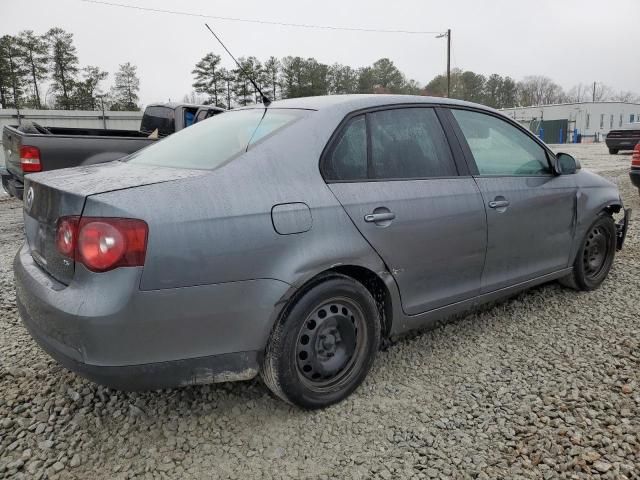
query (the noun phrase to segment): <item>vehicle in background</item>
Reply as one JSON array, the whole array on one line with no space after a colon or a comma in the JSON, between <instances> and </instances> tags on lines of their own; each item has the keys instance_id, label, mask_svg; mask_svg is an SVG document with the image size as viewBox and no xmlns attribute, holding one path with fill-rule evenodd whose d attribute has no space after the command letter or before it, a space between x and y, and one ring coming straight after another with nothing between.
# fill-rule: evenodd
<instances>
[{"instance_id":1,"label":"vehicle in background","mask_svg":"<svg viewBox=\"0 0 640 480\"><path fill-rule=\"evenodd\" d=\"M630 171L630 178L633 185L638 188L640 194L640 143L638 143L635 148L632 157Z\"/></svg>"},{"instance_id":2,"label":"vehicle in background","mask_svg":"<svg viewBox=\"0 0 640 480\"><path fill-rule=\"evenodd\" d=\"M250 379L260 372L266 384L279 398L306 408L321 408L344 399L365 379L381 342L415 329L437 325L443 319L554 279L583 292L597 288L607 278L616 250L622 247L629 219L615 184L585 169L570 155L554 152L520 124L491 109L462 101L406 95L338 95L277 101L268 105L237 109L202 122L117 162L27 176L24 209L26 241L14 260L17 305L24 323L39 344L62 364L98 382L120 389L142 389ZM625 217L616 224L614 213Z\"/></svg>"},{"instance_id":3,"label":"vehicle in background","mask_svg":"<svg viewBox=\"0 0 640 480\"><path fill-rule=\"evenodd\" d=\"M633 123L628 126L620 129L612 130L608 133L605 139L605 142L609 150L609 154L616 154L622 150L634 150L635 146L640 142L640 123Z\"/></svg>"},{"instance_id":4,"label":"vehicle in background","mask_svg":"<svg viewBox=\"0 0 640 480\"><path fill-rule=\"evenodd\" d=\"M33 122L25 122L20 126L5 126L2 135L5 163L4 167L0 167L3 188L11 195L21 199L23 194L24 174L106 162L120 158L139 150L158 140L187 127L194 123L198 114L212 116L225 110L214 106L171 103L166 104L153 104L146 107L141 122L140 130L120 130L83 128L45 127Z\"/></svg>"},{"instance_id":5,"label":"vehicle in background","mask_svg":"<svg viewBox=\"0 0 640 480\"><path fill-rule=\"evenodd\" d=\"M226 111L226 110L219 107L205 106L198 109L195 115L194 123L200 122L217 114Z\"/></svg>"}]
</instances>

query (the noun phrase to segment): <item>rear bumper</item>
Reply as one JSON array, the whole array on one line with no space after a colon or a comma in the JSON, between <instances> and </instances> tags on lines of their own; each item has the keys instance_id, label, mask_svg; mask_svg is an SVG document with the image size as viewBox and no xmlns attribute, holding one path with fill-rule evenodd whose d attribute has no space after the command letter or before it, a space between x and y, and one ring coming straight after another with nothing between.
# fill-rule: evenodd
<instances>
[{"instance_id":1,"label":"rear bumper","mask_svg":"<svg viewBox=\"0 0 640 480\"><path fill-rule=\"evenodd\" d=\"M618 138L612 139L606 138L605 142L608 148L620 150L634 150L635 146L640 140L637 138Z\"/></svg>"},{"instance_id":2,"label":"rear bumper","mask_svg":"<svg viewBox=\"0 0 640 480\"><path fill-rule=\"evenodd\" d=\"M18 198L22 200L23 196L24 187L23 183L12 175L6 168L0 167L0 174L2 181L2 186L5 191L10 195L14 197Z\"/></svg>"},{"instance_id":3,"label":"rear bumper","mask_svg":"<svg viewBox=\"0 0 640 480\"><path fill-rule=\"evenodd\" d=\"M250 379L257 375L259 362L270 332L278 302L289 288L288 284L274 280L259 280L165 290L143 291L138 290L141 268L123 268L102 274L93 274L77 266L74 280L68 287L58 283L35 264L27 246L23 246L14 259L17 304L24 324L41 347L62 365L93 381L114 388L129 390L143 390L197 384Z\"/></svg>"},{"instance_id":4,"label":"rear bumper","mask_svg":"<svg viewBox=\"0 0 640 480\"><path fill-rule=\"evenodd\" d=\"M632 169L631 169L629 174L630 176L631 183L635 186L639 188L640 188L640 168L634 168Z\"/></svg>"}]
</instances>

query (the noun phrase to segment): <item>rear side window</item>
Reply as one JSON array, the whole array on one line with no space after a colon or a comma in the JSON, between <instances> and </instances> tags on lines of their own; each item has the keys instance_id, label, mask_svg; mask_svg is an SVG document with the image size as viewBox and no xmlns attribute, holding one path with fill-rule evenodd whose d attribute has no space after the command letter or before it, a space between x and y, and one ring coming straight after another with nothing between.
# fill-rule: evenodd
<instances>
[{"instance_id":1,"label":"rear side window","mask_svg":"<svg viewBox=\"0 0 640 480\"><path fill-rule=\"evenodd\" d=\"M402 109L386 110L369 114L371 142L372 179L394 179L456 176L457 173L450 149L439 121L432 108L406 108Z\"/></svg>"},{"instance_id":2,"label":"rear side window","mask_svg":"<svg viewBox=\"0 0 640 480\"><path fill-rule=\"evenodd\" d=\"M342 131L340 136L329 154L325 167L326 174L332 180L341 180L343 181L367 179L367 144L366 123L364 114L350 120L346 127Z\"/></svg>"},{"instance_id":3,"label":"rear side window","mask_svg":"<svg viewBox=\"0 0 640 480\"><path fill-rule=\"evenodd\" d=\"M341 131L324 160L323 171L326 180L342 181L406 179L457 176L457 170L443 130L434 110L430 108L399 108L368 113L353 117Z\"/></svg>"},{"instance_id":4,"label":"rear side window","mask_svg":"<svg viewBox=\"0 0 640 480\"><path fill-rule=\"evenodd\" d=\"M493 116L473 111L452 109L453 114L462 131L471 151L480 174L485 175L510 175L525 176L547 174L551 173L546 153L543 147L526 134L507 122Z\"/></svg>"},{"instance_id":5,"label":"rear side window","mask_svg":"<svg viewBox=\"0 0 640 480\"><path fill-rule=\"evenodd\" d=\"M235 158L259 141L289 125L307 112L300 110L256 109L230 111L222 115L217 115L205 122L197 123L129 156L127 160L135 164L194 169L215 169Z\"/></svg>"}]
</instances>

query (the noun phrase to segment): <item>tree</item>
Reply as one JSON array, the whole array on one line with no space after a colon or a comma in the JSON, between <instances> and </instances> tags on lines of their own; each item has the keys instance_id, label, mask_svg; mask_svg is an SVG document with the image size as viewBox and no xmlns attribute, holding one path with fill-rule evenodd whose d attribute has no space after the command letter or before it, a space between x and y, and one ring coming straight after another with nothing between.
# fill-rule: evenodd
<instances>
[{"instance_id":1,"label":"tree","mask_svg":"<svg viewBox=\"0 0 640 480\"><path fill-rule=\"evenodd\" d=\"M544 76L536 75L534 76L528 76L518 83L519 100L521 105L526 106L532 106L543 105L562 102L566 98L561 87L553 82L550 78Z\"/></svg>"},{"instance_id":2,"label":"tree","mask_svg":"<svg viewBox=\"0 0 640 480\"><path fill-rule=\"evenodd\" d=\"M281 62L276 57L272 56L263 64L261 83L265 90L265 94L270 97L271 100L275 101L278 97L277 93L280 87L279 82L279 76L281 68Z\"/></svg>"},{"instance_id":3,"label":"tree","mask_svg":"<svg viewBox=\"0 0 640 480\"><path fill-rule=\"evenodd\" d=\"M137 67L128 62L119 66L119 70L115 76L115 83L112 89L112 95L114 102L111 108L117 110L139 110L138 102L139 100L138 94L140 81L137 75Z\"/></svg>"},{"instance_id":4,"label":"tree","mask_svg":"<svg viewBox=\"0 0 640 480\"><path fill-rule=\"evenodd\" d=\"M501 86L498 97L498 108L505 108L512 107L516 106L517 102L517 84L515 80L508 76L503 78Z\"/></svg>"},{"instance_id":5,"label":"tree","mask_svg":"<svg viewBox=\"0 0 640 480\"><path fill-rule=\"evenodd\" d=\"M592 86L591 99L596 102L609 100L614 94L613 89L609 86L598 82Z\"/></svg>"},{"instance_id":6,"label":"tree","mask_svg":"<svg viewBox=\"0 0 640 480\"><path fill-rule=\"evenodd\" d=\"M357 74L358 79L357 82L357 93L373 93L374 88L376 84L376 79L372 67L363 67L358 69Z\"/></svg>"},{"instance_id":7,"label":"tree","mask_svg":"<svg viewBox=\"0 0 640 480\"><path fill-rule=\"evenodd\" d=\"M221 77L223 84L223 96L226 101L226 108L231 109L232 94L232 90L234 79L234 75L233 71L230 71L222 67L220 70Z\"/></svg>"},{"instance_id":8,"label":"tree","mask_svg":"<svg viewBox=\"0 0 640 480\"><path fill-rule=\"evenodd\" d=\"M16 37L5 35L0 38L0 57L2 61L4 73L2 73L4 80L2 81L5 86L6 93L3 93L3 105L12 106L17 109L21 107L21 102L25 87L27 71L21 61L19 45Z\"/></svg>"},{"instance_id":9,"label":"tree","mask_svg":"<svg viewBox=\"0 0 640 480\"><path fill-rule=\"evenodd\" d=\"M49 47L45 38L34 34L33 30L26 30L19 33L18 38L18 43L21 53L22 60L28 70L29 81L33 91L33 104L38 110L42 106L41 102L39 84L47 78L48 74L49 52Z\"/></svg>"},{"instance_id":10,"label":"tree","mask_svg":"<svg viewBox=\"0 0 640 480\"><path fill-rule=\"evenodd\" d=\"M209 104L213 104L217 106L224 106L222 100L223 94L221 90L224 82L222 77L220 63L221 65L221 57L211 52L203 57L196 65L192 73L195 79L193 85L196 92L205 93L209 98L205 101Z\"/></svg>"},{"instance_id":11,"label":"tree","mask_svg":"<svg viewBox=\"0 0 640 480\"><path fill-rule=\"evenodd\" d=\"M83 81L76 84L73 96L73 100L74 108L89 110L93 110L98 109L98 103L97 101L103 94L99 84L108 77L108 73L95 66L88 66L83 69Z\"/></svg>"},{"instance_id":12,"label":"tree","mask_svg":"<svg viewBox=\"0 0 640 480\"><path fill-rule=\"evenodd\" d=\"M56 27L51 29L47 32L46 37L50 46L50 63L52 71L52 83L53 91L59 95L55 104L64 109L70 109L72 105L71 97L75 86L78 69L78 60L76 52L76 48L73 44L73 34L67 32L60 28Z\"/></svg>"},{"instance_id":13,"label":"tree","mask_svg":"<svg viewBox=\"0 0 640 480\"><path fill-rule=\"evenodd\" d=\"M351 67L336 63L328 68L328 91L332 94L347 94L356 93L358 90L358 72Z\"/></svg>"},{"instance_id":14,"label":"tree","mask_svg":"<svg viewBox=\"0 0 640 480\"><path fill-rule=\"evenodd\" d=\"M375 61L371 68L371 73L374 83L374 87L381 87L385 92L392 93L403 93L406 81L404 76L394 64L392 61L387 58L383 58Z\"/></svg>"}]
</instances>

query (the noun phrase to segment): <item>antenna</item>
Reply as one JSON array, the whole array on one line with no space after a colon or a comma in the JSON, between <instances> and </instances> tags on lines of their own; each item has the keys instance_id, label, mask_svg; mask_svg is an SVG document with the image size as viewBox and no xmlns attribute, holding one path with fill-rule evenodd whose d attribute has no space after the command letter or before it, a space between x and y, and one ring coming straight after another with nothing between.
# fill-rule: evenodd
<instances>
[{"instance_id":1,"label":"antenna","mask_svg":"<svg viewBox=\"0 0 640 480\"><path fill-rule=\"evenodd\" d=\"M237 60L211 28L209 26L206 22L205 24L206 28L210 31L215 38L234 61L243 74L247 77L253 86L260 95L264 106L267 107L271 104L271 100L264 94L251 76L247 72L244 68Z\"/></svg>"}]
</instances>

